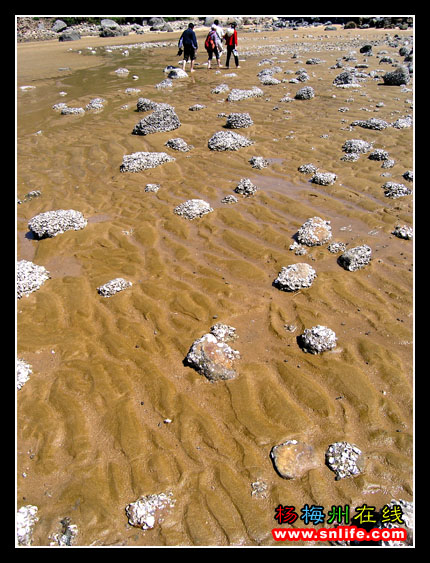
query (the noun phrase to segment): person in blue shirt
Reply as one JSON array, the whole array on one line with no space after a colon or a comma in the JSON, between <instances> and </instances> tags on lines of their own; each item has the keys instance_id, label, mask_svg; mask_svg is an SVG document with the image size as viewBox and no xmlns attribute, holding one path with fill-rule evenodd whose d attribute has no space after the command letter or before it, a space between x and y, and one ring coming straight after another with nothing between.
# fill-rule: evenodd
<instances>
[{"instance_id":1,"label":"person in blue shirt","mask_svg":"<svg viewBox=\"0 0 430 563\"><path fill-rule=\"evenodd\" d=\"M198 45L193 23L189 23L188 27L182 34L179 40L178 47L183 49L183 70L185 71L186 62L190 59L191 69L190 67L190 72L194 72L194 62L196 58L196 52L198 49Z\"/></svg>"}]
</instances>

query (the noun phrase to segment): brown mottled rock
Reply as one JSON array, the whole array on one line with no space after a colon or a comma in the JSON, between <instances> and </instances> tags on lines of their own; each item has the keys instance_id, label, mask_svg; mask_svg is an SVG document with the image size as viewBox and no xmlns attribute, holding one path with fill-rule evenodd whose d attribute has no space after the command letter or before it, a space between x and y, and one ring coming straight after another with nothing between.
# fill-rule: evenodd
<instances>
[{"instance_id":1,"label":"brown mottled rock","mask_svg":"<svg viewBox=\"0 0 430 563\"><path fill-rule=\"evenodd\" d=\"M313 448L304 442L293 440L288 440L283 443L273 447L270 454L276 470L283 478L290 479L298 479L302 477L309 471L319 466L318 460Z\"/></svg>"},{"instance_id":2,"label":"brown mottled rock","mask_svg":"<svg viewBox=\"0 0 430 563\"><path fill-rule=\"evenodd\" d=\"M232 379L236 377L235 361L240 358L240 353L229 346L224 340L233 340L235 328L219 324L212 327L211 332L204 335L193 343L187 355L186 360L192 367L212 381Z\"/></svg>"}]
</instances>

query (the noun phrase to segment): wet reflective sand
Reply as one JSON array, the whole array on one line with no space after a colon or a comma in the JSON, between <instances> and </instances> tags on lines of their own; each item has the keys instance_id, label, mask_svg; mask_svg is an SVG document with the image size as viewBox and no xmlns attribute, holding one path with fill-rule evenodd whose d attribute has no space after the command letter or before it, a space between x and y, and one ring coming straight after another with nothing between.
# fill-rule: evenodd
<instances>
[{"instance_id":1,"label":"wet reflective sand","mask_svg":"<svg viewBox=\"0 0 430 563\"><path fill-rule=\"evenodd\" d=\"M329 68L354 50L357 65L366 61L369 70L393 69L375 55L383 50L399 62L403 59L387 39L411 37L411 30L340 30L328 32L321 27L273 32L239 32L241 69L206 69L202 32L195 73L164 90L154 87L165 78L164 66L177 64L177 33L114 39L86 38L65 45L49 42L18 45L17 112L17 194L20 199L34 189L42 194L17 206L17 257L45 267L52 277L39 290L17 301L17 355L32 366L31 378L17 394L17 505L37 505L39 520L34 529L33 545L48 545L66 516L79 528L76 545L174 546L271 546L274 511L279 504L296 506L371 505L379 508L393 499L413 500L413 242L391 234L397 224L413 226L413 195L395 199L385 197L382 185L388 180L413 187L402 175L413 168L413 128L372 130L349 124L374 117L391 122L412 112L413 87L384 86L382 79L365 79L358 88L340 89L331 84L341 70ZM212 383L182 362L194 340L205 334L216 321L234 326L239 337L234 346L241 354L237 379ZM370 265L354 273L342 269L325 245L311 248L301 257L288 250L300 225L315 215L331 222L333 239L351 247L367 243L374 255ZM287 439L303 440L315 449L322 463L298 480L285 480L275 472L269 450ZM33 240L26 223L40 212L75 208L88 219L87 227L49 239ZM177 503L151 531L129 527L124 507L141 496L171 491ZM139 96L173 105L182 125L178 130L143 136L131 135L134 125L147 114L135 111ZM337 481L323 459L330 443L343 440L356 444L366 456L365 471L357 477ZM255 124L236 131L255 142L235 152L210 152L207 140L223 127L230 112L248 112ZM318 272L313 286L290 294L271 285L283 266L306 261ZM303 353L296 336L317 323L332 328L338 337L338 347L319 356ZM387 170L364 154L355 162L342 161L342 145L348 139L363 139L387 151L396 164ZM136 174L119 172L123 156L138 151L168 152L176 161ZM264 58L283 68L276 78L290 80L298 68L305 68L311 78L307 83L263 86L257 76ZM175 206L192 197L207 200L215 211L191 222L172 213ZM225 95L210 92L222 82L233 88L262 87L264 96L228 103ZM96 96L107 100L102 112L67 117L51 109L61 101L72 107L84 107ZM334 185L319 186L297 170L307 162L338 176ZM256 194L229 206L220 201L232 193L241 178L248 178L259 188ZM142 50L130 47L126 58L119 48L107 54L104 45L150 41L169 41L170 46ZM134 285L108 299L99 295L96 288L118 276ZM280 102L306 84L315 88L314 99ZM195 147L183 154L165 147L166 140L178 137ZM262 170L252 168L249 159L262 155L270 164ZM268 485L263 499L250 493L256 480ZM361 45L374 42L372 58L359 53ZM160 184L159 192L144 192L147 183ZM131 71L127 77L117 76L114 71L123 66ZM207 106L199 111L188 111L194 103ZM325 61L307 66L311 56ZM139 88L139 93L126 94L126 88Z\"/></svg>"}]
</instances>

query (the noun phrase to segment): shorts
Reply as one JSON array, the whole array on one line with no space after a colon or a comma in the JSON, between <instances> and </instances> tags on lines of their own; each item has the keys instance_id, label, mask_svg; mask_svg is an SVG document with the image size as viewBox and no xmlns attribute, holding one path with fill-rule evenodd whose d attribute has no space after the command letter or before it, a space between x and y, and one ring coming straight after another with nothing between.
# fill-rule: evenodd
<instances>
[{"instance_id":1,"label":"shorts","mask_svg":"<svg viewBox=\"0 0 430 563\"><path fill-rule=\"evenodd\" d=\"M189 60L187 59L194 60L196 59L195 50L191 45L185 45L183 46L184 52L184 60L187 61Z\"/></svg>"}]
</instances>

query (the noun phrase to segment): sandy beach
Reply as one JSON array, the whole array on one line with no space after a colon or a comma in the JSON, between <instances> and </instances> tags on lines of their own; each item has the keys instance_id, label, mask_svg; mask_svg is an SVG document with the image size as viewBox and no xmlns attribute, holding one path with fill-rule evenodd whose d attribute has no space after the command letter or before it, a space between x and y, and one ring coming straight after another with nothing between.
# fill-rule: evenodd
<instances>
[{"instance_id":1,"label":"sandy beach","mask_svg":"<svg viewBox=\"0 0 430 563\"><path fill-rule=\"evenodd\" d=\"M157 33L114 38L86 37L72 42L47 41L17 45L17 258L45 267L51 277L36 291L17 300L17 357L32 366L29 380L17 392L17 508L30 504L39 508L31 539L34 546L54 545L66 517L78 530L73 546L205 546L290 547L292 543L273 541L276 506L323 506L383 506L394 500L413 501L413 398L413 241L392 234L396 226L414 227L413 182L403 176L413 169L413 125L397 127L391 124L413 114L413 85L386 86L381 76L404 61L398 49L413 42L413 29L326 29L318 27L270 31L238 28L240 68L206 68L205 29L197 29L199 47L195 72L165 88L155 87L166 78L165 66L179 66L177 43L180 33ZM234 327L238 337L231 346L240 352L235 379L212 382L184 362L191 345L218 322ZM348 249L368 244L373 258L362 270L346 271L326 244L303 247L303 255L290 248L300 227L312 216L331 222L332 240ZM275 470L270 450L289 439L311 445L318 463L298 478L285 479ZM60 209L80 211L88 222L85 228L38 240L29 233L28 221L40 213ZM136 111L139 97L173 106L181 124L177 130L133 136L133 127L151 112ZM364 468L357 476L337 480L324 459L329 444L343 441L354 444L363 452ZM124 508L142 496L171 493L174 503L161 511L153 528L145 530L130 525ZM208 142L233 112L250 114L252 126L233 130L254 142L236 151L210 151ZM272 283L283 267L306 262L317 272L311 287L287 293ZM337 336L337 347L321 354L306 353L298 344L298 337L316 324L331 328ZM135 173L120 171L124 156L140 151L168 153L175 161ZM363 153L355 161L345 159L344 143L358 139L386 152L393 161L389 167ZM189 199L205 199L214 211L191 221L174 213L174 208ZM331 185L316 184L299 167L308 163L337 177ZM103 110L63 116L54 104L85 108L93 98L103 98ZM332 83L346 67L357 67L365 76L346 89ZM115 278L123 278L133 285L106 299L96 289ZM229 90L261 88L263 96L227 102ZM385 196L383 185L389 182L406 185L412 193L395 199ZM234 191L244 177L259 189L248 198ZM166 146L167 140L179 137L194 148L184 153ZM264 85L257 74L275 66L277 83ZM390 126L372 130L352 122L381 119ZM296 100L296 92L307 85L315 90L313 99ZM268 161L264 169L253 168L250 161L255 155ZM309 75L307 82L290 82L301 68ZM299 545L328 546L328 542L295 542ZM233 205L220 201L229 194L238 197ZM372 56L359 51L365 44L372 44ZM227 92L213 93L221 83L229 86ZM158 192L144 191L148 184L159 185ZM158 46L141 49L138 44L153 42ZM41 191L37 197L25 198L31 191Z\"/></svg>"}]
</instances>

